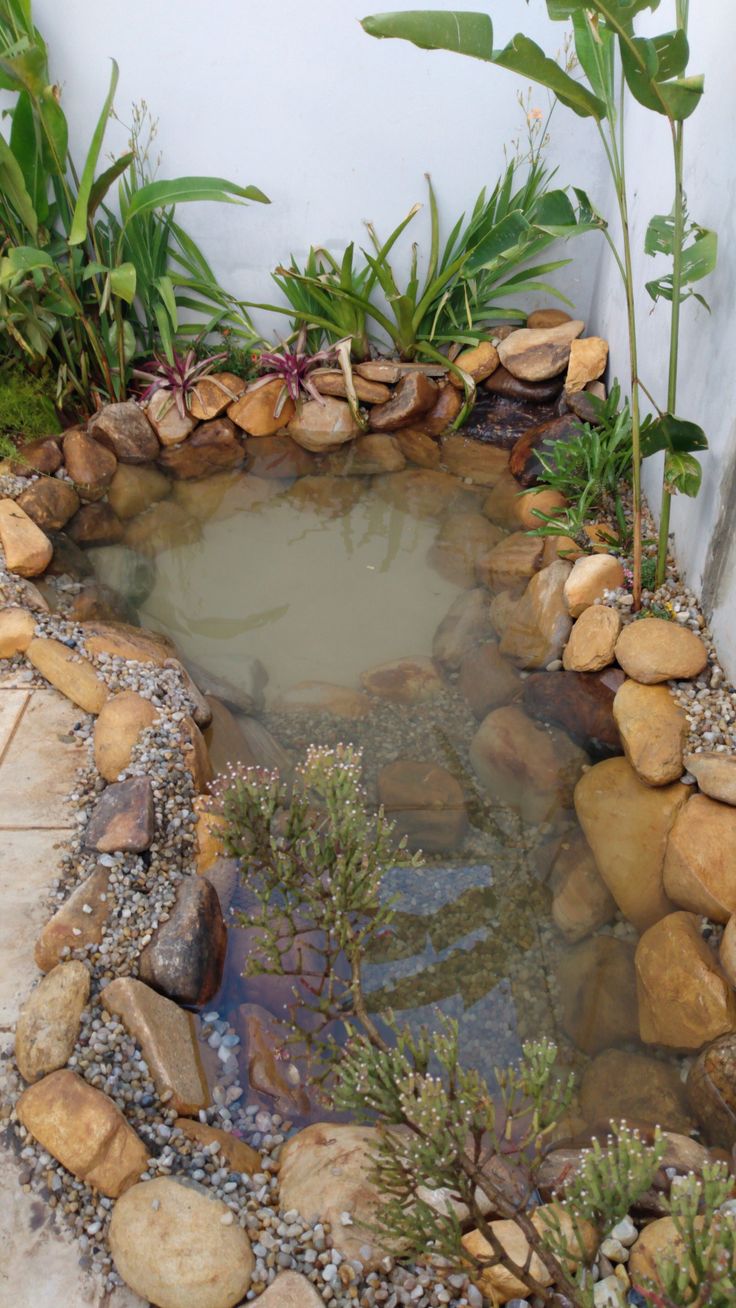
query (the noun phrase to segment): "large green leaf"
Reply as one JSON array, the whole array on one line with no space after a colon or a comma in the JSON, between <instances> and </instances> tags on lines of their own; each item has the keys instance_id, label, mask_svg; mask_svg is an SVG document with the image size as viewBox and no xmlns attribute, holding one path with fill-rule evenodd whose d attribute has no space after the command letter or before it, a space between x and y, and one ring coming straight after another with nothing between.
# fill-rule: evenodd
<instances>
[{"instance_id":1,"label":"large green leaf","mask_svg":"<svg viewBox=\"0 0 736 1308\"><path fill-rule=\"evenodd\" d=\"M607 116L605 103L582 84L571 77L533 41L522 34L516 34L504 49L494 52L493 62L545 86L564 104L581 117L592 117L599 121Z\"/></svg>"},{"instance_id":2,"label":"large green leaf","mask_svg":"<svg viewBox=\"0 0 736 1308\"><path fill-rule=\"evenodd\" d=\"M137 276L135 266L129 262L125 262L109 270L111 292L129 304L133 302L136 291L136 280Z\"/></svg>"},{"instance_id":3,"label":"large green leaf","mask_svg":"<svg viewBox=\"0 0 736 1308\"><path fill-rule=\"evenodd\" d=\"M9 203L23 224L34 238L37 234L38 218L31 197L27 188L24 174L13 152L1 134L0 137L0 192L5 200Z\"/></svg>"},{"instance_id":4,"label":"large green leaf","mask_svg":"<svg viewBox=\"0 0 736 1308\"><path fill-rule=\"evenodd\" d=\"M672 452L667 454L665 458L664 479L665 489L671 494L679 492L693 498L697 496L702 482L702 469L700 464L693 454L685 452Z\"/></svg>"},{"instance_id":5,"label":"large green leaf","mask_svg":"<svg viewBox=\"0 0 736 1308\"><path fill-rule=\"evenodd\" d=\"M119 74L117 62L113 58L109 88L88 151L79 185L69 236L69 245L79 245L86 239L90 196L94 182L95 172L113 102Z\"/></svg>"},{"instance_id":6,"label":"large green leaf","mask_svg":"<svg viewBox=\"0 0 736 1308\"><path fill-rule=\"evenodd\" d=\"M650 423L642 434L642 452L645 457L662 450L672 453L690 453L708 448L708 441L702 428L695 423L678 418L671 414L665 414Z\"/></svg>"},{"instance_id":7,"label":"large green leaf","mask_svg":"<svg viewBox=\"0 0 736 1308\"><path fill-rule=\"evenodd\" d=\"M131 152L120 157L96 178L90 190L88 205L88 218L91 218L114 181L124 173L133 161L136 156Z\"/></svg>"},{"instance_id":8,"label":"large green leaf","mask_svg":"<svg viewBox=\"0 0 736 1308\"><path fill-rule=\"evenodd\" d=\"M493 58L493 31L491 19L487 14L462 11L425 11L419 10L373 15L362 20L362 26L366 33L377 38L396 38L406 40L421 48L431 50L445 50L489 61Z\"/></svg>"},{"instance_id":9,"label":"large green leaf","mask_svg":"<svg viewBox=\"0 0 736 1308\"><path fill-rule=\"evenodd\" d=\"M224 203L242 203L249 200L264 203L270 203L268 197L255 186L242 187L225 179L207 176L190 176L176 179L149 182L134 193L128 206L123 225L127 226L133 218L146 212L186 202L213 201Z\"/></svg>"},{"instance_id":10,"label":"large green leaf","mask_svg":"<svg viewBox=\"0 0 736 1308\"><path fill-rule=\"evenodd\" d=\"M596 13L601 12L601 5L594 0L547 0L548 16L554 20L565 20L585 11ZM621 21L629 24L638 13L646 9L653 11L659 7L660 0L609 0L607 7L609 12L614 11Z\"/></svg>"},{"instance_id":11,"label":"large green leaf","mask_svg":"<svg viewBox=\"0 0 736 1308\"><path fill-rule=\"evenodd\" d=\"M10 139L10 146L22 170L28 192L39 222L44 224L48 215L48 177L45 165L44 152L37 128L37 124L32 101L28 93L24 91L19 94L12 116Z\"/></svg>"}]
</instances>

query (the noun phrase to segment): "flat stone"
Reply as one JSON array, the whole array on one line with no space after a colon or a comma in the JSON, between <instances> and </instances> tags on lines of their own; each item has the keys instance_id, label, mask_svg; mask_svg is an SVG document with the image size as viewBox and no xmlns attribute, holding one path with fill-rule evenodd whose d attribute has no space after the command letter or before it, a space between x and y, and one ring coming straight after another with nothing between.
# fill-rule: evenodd
<instances>
[{"instance_id":1,"label":"flat stone","mask_svg":"<svg viewBox=\"0 0 736 1308\"><path fill-rule=\"evenodd\" d=\"M323 1308L324 1301L318 1293L316 1289L306 1277L294 1271L286 1271L278 1274L275 1279L259 1297L260 1303L259 1308Z\"/></svg>"},{"instance_id":2,"label":"flat stone","mask_svg":"<svg viewBox=\"0 0 736 1308\"><path fill-rule=\"evenodd\" d=\"M613 706L614 715L626 756L640 778L649 785L660 786L678 780L684 771L683 751L688 732L688 723L684 712L678 706L665 685L646 685L627 679L616 693ZM736 835L736 815L734 815L734 826Z\"/></svg>"},{"instance_id":3,"label":"flat stone","mask_svg":"<svg viewBox=\"0 0 736 1308\"><path fill-rule=\"evenodd\" d=\"M41 971L48 972L62 962L63 950L72 951L101 943L105 927L115 905L114 895L109 889L110 871L100 865L91 875L78 885L64 903L43 927L36 942L34 954L36 963Z\"/></svg>"},{"instance_id":4,"label":"flat stone","mask_svg":"<svg viewBox=\"0 0 736 1308\"><path fill-rule=\"evenodd\" d=\"M500 654L496 641L489 641L477 646L466 654L461 663L457 685L460 692L464 695L477 718L482 719L492 710L509 703L519 695L523 684L515 667Z\"/></svg>"},{"instance_id":5,"label":"flat stone","mask_svg":"<svg viewBox=\"0 0 736 1308\"><path fill-rule=\"evenodd\" d=\"M124 853L139 854L150 846L153 837L155 822L153 807L153 790L149 777L128 777L127 781L115 781L109 785L95 805L84 835L84 848L94 850L99 854L111 854L121 849Z\"/></svg>"},{"instance_id":6,"label":"flat stone","mask_svg":"<svg viewBox=\"0 0 736 1308\"><path fill-rule=\"evenodd\" d=\"M608 342L599 337L594 336L586 338L573 340L571 344L568 368L565 380L565 392L574 393L583 391L585 386L601 377L605 370L608 358Z\"/></svg>"},{"instance_id":7,"label":"flat stone","mask_svg":"<svg viewBox=\"0 0 736 1308\"><path fill-rule=\"evenodd\" d=\"M348 395L347 383L341 369L323 368L325 369L314 369L310 374L310 380L320 394L346 399ZM353 375L353 388L358 400L363 404L374 405L384 404L392 398L392 393L388 385L363 378L359 375Z\"/></svg>"},{"instance_id":8,"label":"flat stone","mask_svg":"<svg viewBox=\"0 0 736 1308\"><path fill-rule=\"evenodd\" d=\"M405 466L405 460L396 438L388 433L370 433L366 435L359 436L341 449L329 454L325 460L325 470L330 474L341 476L374 476L382 474L400 472Z\"/></svg>"},{"instance_id":9,"label":"flat stone","mask_svg":"<svg viewBox=\"0 0 736 1308\"><path fill-rule=\"evenodd\" d=\"M623 914L641 932L672 911L673 905L666 894L663 882L664 857L669 834L678 812L690 797L689 788L679 783L653 788L643 784L626 758L605 759L588 770L578 782L575 793L575 806L578 818L594 854L599 871Z\"/></svg>"},{"instance_id":10,"label":"flat stone","mask_svg":"<svg viewBox=\"0 0 736 1308\"><path fill-rule=\"evenodd\" d=\"M554 402L561 392L563 383L561 375L545 381L533 382L514 377L505 367L499 366L484 383L484 388L491 393L528 403L548 404Z\"/></svg>"},{"instance_id":11,"label":"flat stone","mask_svg":"<svg viewBox=\"0 0 736 1308\"><path fill-rule=\"evenodd\" d=\"M113 657L161 666L177 652L169 637L124 623L114 622L89 622L84 624L83 634L85 647L90 654L97 656L103 654Z\"/></svg>"},{"instance_id":12,"label":"flat stone","mask_svg":"<svg viewBox=\"0 0 736 1308\"><path fill-rule=\"evenodd\" d=\"M634 964L635 949L632 944L609 935L600 935L589 938L574 946L561 957L558 968L563 1030L583 1052L592 1055L611 1046L637 1040L639 1031L636 976Z\"/></svg>"},{"instance_id":13,"label":"flat stone","mask_svg":"<svg viewBox=\"0 0 736 1308\"><path fill-rule=\"evenodd\" d=\"M82 506L69 524L69 535L78 545L107 546L121 542L124 534L123 524L108 502L101 501Z\"/></svg>"},{"instance_id":14,"label":"flat stone","mask_svg":"<svg viewBox=\"0 0 736 1308\"><path fill-rule=\"evenodd\" d=\"M450 513L442 524L436 538L427 555L428 562L442 577L465 589L472 588L476 583L476 574L479 563L503 538L504 533L479 512Z\"/></svg>"},{"instance_id":15,"label":"flat stone","mask_svg":"<svg viewBox=\"0 0 736 1308\"><path fill-rule=\"evenodd\" d=\"M101 994L103 1007L110 1013L118 1016L128 1032L140 1045L159 1095L171 1092L167 1102L179 1115L193 1117L210 1104L210 1094L200 1056L194 1016L141 982L129 977L120 977L109 983Z\"/></svg>"},{"instance_id":16,"label":"flat stone","mask_svg":"<svg viewBox=\"0 0 736 1308\"><path fill-rule=\"evenodd\" d=\"M68 1068L53 1072L24 1091L16 1105L17 1117L38 1143L74 1175L106 1196L116 1198L136 1182L147 1165L148 1151L113 1101Z\"/></svg>"},{"instance_id":17,"label":"flat stone","mask_svg":"<svg viewBox=\"0 0 736 1308\"><path fill-rule=\"evenodd\" d=\"M19 1070L26 1081L31 1083L65 1066L74 1049L80 1028L81 1016L90 993L90 973L82 962L73 961L55 966L41 981L26 1000L17 1023L15 1037L15 1057Z\"/></svg>"},{"instance_id":18,"label":"flat stone","mask_svg":"<svg viewBox=\"0 0 736 1308\"><path fill-rule=\"evenodd\" d=\"M244 459L243 445L237 434L236 427L229 418L221 417L199 425L186 440L164 449L159 456L159 464L176 479L194 480L209 476L213 473L239 467Z\"/></svg>"},{"instance_id":19,"label":"flat stone","mask_svg":"<svg viewBox=\"0 0 736 1308\"><path fill-rule=\"evenodd\" d=\"M541 565L544 545L542 538L530 536L524 532L513 532L502 540L478 561L477 572L479 581L493 592L507 591L518 596L525 590L528 582Z\"/></svg>"},{"instance_id":20,"label":"flat stone","mask_svg":"<svg viewBox=\"0 0 736 1308\"><path fill-rule=\"evenodd\" d=\"M397 360L379 358L355 364L353 368L355 374L366 379L383 383L389 385L394 385L399 381L404 373L402 366Z\"/></svg>"},{"instance_id":21,"label":"flat stone","mask_svg":"<svg viewBox=\"0 0 736 1308\"><path fill-rule=\"evenodd\" d=\"M593 554L583 556L575 561L565 589L565 598L571 617L577 618L598 600L602 600L606 590L615 590L624 585L624 574L621 562L610 554Z\"/></svg>"},{"instance_id":22,"label":"flat stone","mask_svg":"<svg viewBox=\"0 0 736 1308\"><path fill-rule=\"evenodd\" d=\"M522 695L524 708L531 717L558 725L585 747L597 752L603 747L608 751L621 752L620 737L613 716L614 691L623 679L623 674L614 669L606 673L544 672L534 673L524 680Z\"/></svg>"},{"instance_id":23,"label":"flat stone","mask_svg":"<svg viewBox=\"0 0 736 1308\"><path fill-rule=\"evenodd\" d=\"M242 395L229 405L227 410L228 416L238 427L252 437L270 436L287 426L294 417L296 412L295 404L285 391L285 387L280 378L265 377L249 384Z\"/></svg>"},{"instance_id":24,"label":"flat stone","mask_svg":"<svg viewBox=\"0 0 736 1308\"><path fill-rule=\"evenodd\" d=\"M102 498L109 487L118 465L117 458L112 452L91 436L79 429L72 429L67 431L63 439L63 452L66 469L82 500L96 500Z\"/></svg>"},{"instance_id":25,"label":"flat stone","mask_svg":"<svg viewBox=\"0 0 736 1308\"><path fill-rule=\"evenodd\" d=\"M193 387L190 396L190 414L196 421L207 421L219 416L242 395L246 388L246 383L241 377L229 372L219 372L204 377Z\"/></svg>"},{"instance_id":26,"label":"flat stone","mask_svg":"<svg viewBox=\"0 0 736 1308\"><path fill-rule=\"evenodd\" d=\"M52 477L42 477L27 488L15 502L32 520L43 531L61 530L77 511L80 504L79 497L71 484L65 480Z\"/></svg>"},{"instance_id":27,"label":"flat stone","mask_svg":"<svg viewBox=\"0 0 736 1308\"><path fill-rule=\"evenodd\" d=\"M14 476L30 476L37 472L52 476L62 465L63 461L60 446L60 438L53 436L46 436L24 444L16 456L10 460L10 470Z\"/></svg>"},{"instance_id":28,"label":"flat stone","mask_svg":"<svg viewBox=\"0 0 736 1308\"><path fill-rule=\"evenodd\" d=\"M636 962L641 1041L681 1050L698 1050L705 1044L736 1029L736 997L698 929L698 919L688 912L672 912L644 932L637 947Z\"/></svg>"},{"instance_id":29,"label":"flat stone","mask_svg":"<svg viewBox=\"0 0 736 1308\"><path fill-rule=\"evenodd\" d=\"M195 1006L206 1004L216 993L221 983L227 943L227 932L216 890L204 876L184 877L178 888L176 899L167 921L160 924L149 944L145 946L139 957L139 973L142 980L177 1003Z\"/></svg>"},{"instance_id":30,"label":"flat stone","mask_svg":"<svg viewBox=\"0 0 736 1308\"><path fill-rule=\"evenodd\" d=\"M615 657L615 648L621 629L621 617L618 610L602 605L594 605L585 609L574 624L563 653L563 668L568 671L583 673L600 671L612 664Z\"/></svg>"},{"instance_id":31,"label":"flat stone","mask_svg":"<svg viewBox=\"0 0 736 1308\"><path fill-rule=\"evenodd\" d=\"M710 1144L730 1150L736 1145L736 1034L728 1033L717 1038L700 1053L690 1068L687 1079L687 1094L690 1107Z\"/></svg>"},{"instance_id":32,"label":"flat stone","mask_svg":"<svg viewBox=\"0 0 736 1308\"><path fill-rule=\"evenodd\" d=\"M434 437L444 434L450 427L459 414L464 402L462 395L452 384L451 380L439 382L437 396L433 405L427 412L422 415L417 426L425 433Z\"/></svg>"},{"instance_id":33,"label":"flat stone","mask_svg":"<svg viewBox=\"0 0 736 1308\"><path fill-rule=\"evenodd\" d=\"M192 432L197 425L189 412L181 413L173 395L164 389L154 393L147 405L146 416L161 445L165 447L172 447L182 443Z\"/></svg>"},{"instance_id":34,"label":"flat stone","mask_svg":"<svg viewBox=\"0 0 736 1308\"><path fill-rule=\"evenodd\" d=\"M664 884L667 894L678 907L706 916L724 924L736 910L736 811L730 806L721 804L703 795L695 794L678 813L669 835L664 863Z\"/></svg>"},{"instance_id":35,"label":"flat stone","mask_svg":"<svg viewBox=\"0 0 736 1308\"><path fill-rule=\"evenodd\" d=\"M420 370L406 375L401 378L392 397L385 404L373 406L370 416L371 429L377 432L392 431L402 427L414 425L417 419L432 409L437 399L437 385Z\"/></svg>"},{"instance_id":36,"label":"flat stone","mask_svg":"<svg viewBox=\"0 0 736 1308\"><path fill-rule=\"evenodd\" d=\"M391 660L361 673L361 685L368 694L397 703L408 704L426 701L435 697L443 692L443 683L432 660L424 657Z\"/></svg>"},{"instance_id":37,"label":"flat stone","mask_svg":"<svg viewBox=\"0 0 736 1308\"><path fill-rule=\"evenodd\" d=\"M36 618L25 608L11 606L0 610L0 658L7 659L26 651L35 634Z\"/></svg>"},{"instance_id":38,"label":"flat stone","mask_svg":"<svg viewBox=\"0 0 736 1308\"><path fill-rule=\"evenodd\" d=\"M156 719L157 711L149 701L132 691L124 691L109 698L103 706L95 722L94 735L94 758L97 769L107 782L115 782L121 772L129 766L133 752L142 732L150 727Z\"/></svg>"},{"instance_id":39,"label":"flat stone","mask_svg":"<svg viewBox=\"0 0 736 1308\"><path fill-rule=\"evenodd\" d=\"M76 650L68 647L55 639L34 637L27 647L26 657L42 676L75 704L87 712L94 714L99 713L108 696L108 689L91 663Z\"/></svg>"},{"instance_id":40,"label":"flat stone","mask_svg":"<svg viewBox=\"0 0 736 1308\"><path fill-rule=\"evenodd\" d=\"M13 499L1 499L0 504L0 541L5 557L5 565L8 571L23 577L32 577L40 575L45 571L53 556L53 546L46 535Z\"/></svg>"},{"instance_id":41,"label":"flat stone","mask_svg":"<svg viewBox=\"0 0 736 1308\"><path fill-rule=\"evenodd\" d=\"M280 696L274 707L281 712L321 711L339 717L353 719L365 717L370 709L370 700L363 692L325 682L315 681L303 681L290 688Z\"/></svg>"},{"instance_id":42,"label":"flat stone","mask_svg":"<svg viewBox=\"0 0 736 1308\"><path fill-rule=\"evenodd\" d=\"M473 380L477 383L486 379L495 371L499 364L499 356L496 347L489 341L481 341L475 346L462 351L453 361L458 368L470 375ZM450 381L457 389L462 389L462 380L455 374L450 372Z\"/></svg>"},{"instance_id":43,"label":"flat stone","mask_svg":"<svg viewBox=\"0 0 736 1308\"><path fill-rule=\"evenodd\" d=\"M398 448L406 460L422 468L433 470L439 469L441 461L441 451L438 439L419 427L410 427L398 430L395 437Z\"/></svg>"},{"instance_id":44,"label":"flat stone","mask_svg":"<svg viewBox=\"0 0 736 1308\"><path fill-rule=\"evenodd\" d=\"M555 307L548 307L534 310L527 316L526 327L531 329L555 327L572 321L571 315L565 311Z\"/></svg>"},{"instance_id":45,"label":"flat stone","mask_svg":"<svg viewBox=\"0 0 736 1308\"><path fill-rule=\"evenodd\" d=\"M568 942L576 943L613 919L616 911L616 904L598 871L592 851L582 832L576 832L562 844L552 868L551 878L554 894L551 913L557 928Z\"/></svg>"},{"instance_id":46,"label":"flat stone","mask_svg":"<svg viewBox=\"0 0 736 1308\"><path fill-rule=\"evenodd\" d=\"M526 328L517 330L498 345L500 363L514 376L525 381L543 381L556 376L565 370L569 360L571 343L584 330L584 323L578 319L547 328Z\"/></svg>"},{"instance_id":47,"label":"flat stone","mask_svg":"<svg viewBox=\"0 0 736 1308\"><path fill-rule=\"evenodd\" d=\"M657 618L647 618L632 622L625 627L616 645L616 658L629 677L645 684L653 684L667 680L683 680L698 676L708 661L707 649L701 638L693 632L677 623Z\"/></svg>"},{"instance_id":48,"label":"flat stone","mask_svg":"<svg viewBox=\"0 0 736 1308\"><path fill-rule=\"evenodd\" d=\"M482 722L470 745L470 761L483 787L493 799L507 804L529 822L548 821L558 810L571 808L573 789L586 759L585 753L564 733L555 728L544 729L538 726L517 706L512 705L493 710Z\"/></svg>"},{"instance_id":49,"label":"flat stone","mask_svg":"<svg viewBox=\"0 0 736 1308\"><path fill-rule=\"evenodd\" d=\"M105 405L89 420L87 433L112 452L121 463L142 464L154 461L159 454L159 442L151 425L143 411L134 400Z\"/></svg>"},{"instance_id":50,"label":"flat stone","mask_svg":"<svg viewBox=\"0 0 736 1308\"><path fill-rule=\"evenodd\" d=\"M310 1115L313 1109L304 1084L306 1078L295 1061L291 1057L289 1042L292 1029L289 1023L280 1021L271 1012L256 1002L239 1005L235 1022L246 1052L247 1076L249 1091L265 1100L269 1107L291 1118L296 1115L302 1117Z\"/></svg>"},{"instance_id":51,"label":"flat stone","mask_svg":"<svg viewBox=\"0 0 736 1308\"><path fill-rule=\"evenodd\" d=\"M717 753L698 752L686 755L685 767L696 779L700 790L710 798L732 806L736 806L736 755L728 755ZM0 631L2 620L2 614L0 614Z\"/></svg>"},{"instance_id":52,"label":"flat stone","mask_svg":"<svg viewBox=\"0 0 736 1308\"><path fill-rule=\"evenodd\" d=\"M109 1230L109 1245L117 1270L127 1284L145 1300L165 1308L231 1308L242 1301L250 1286L255 1262L247 1234L232 1216L230 1208L208 1190L178 1177L161 1177L135 1185L115 1206Z\"/></svg>"},{"instance_id":53,"label":"flat stone","mask_svg":"<svg viewBox=\"0 0 736 1308\"><path fill-rule=\"evenodd\" d=\"M228 1163L232 1171L251 1174L261 1171L261 1158L257 1151L229 1131L208 1125L196 1119L181 1117L176 1120L175 1126L190 1140L201 1146L219 1145L218 1155Z\"/></svg>"},{"instance_id":54,"label":"flat stone","mask_svg":"<svg viewBox=\"0 0 736 1308\"><path fill-rule=\"evenodd\" d=\"M652 1127L659 1125L672 1131L687 1135L693 1128L693 1118L688 1106L685 1087L677 1065L647 1055L615 1049L607 1049L598 1054L586 1067L583 1073L580 1091L581 1108L586 1121L593 1127L624 1119L634 1126Z\"/></svg>"},{"instance_id":55,"label":"flat stone","mask_svg":"<svg viewBox=\"0 0 736 1308\"><path fill-rule=\"evenodd\" d=\"M318 465L318 460L288 435L281 434L270 437L248 438L244 441L244 449L248 471L257 477L268 479L283 479L303 476L313 472Z\"/></svg>"},{"instance_id":56,"label":"flat stone","mask_svg":"<svg viewBox=\"0 0 736 1308\"><path fill-rule=\"evenodd\" d=\"M564 585L570 571L570 564L560 560L544 568L532 576L504 631L499 648L501 653L521 668L543 668L561 656L571 629L571 621L564 602Z\"/></svg>"},{"instance_id":57,"label":"flat stone","mask_svg":"<svg viewBox=\"0 0 736 1308\"><path fill-rule=\"evenodd\" d=\"M442 464L449 472L474 484L487 487L494 486L502 474L508 467L508 451L473 439L462 435L452 433L441 438L441 450Z\"/></svg>"},{"instance_id":58,"label":"flat stone","mask_svg":"<svg viewBox=\"0 0 736 1308\"><path fill-rule=\"evenodd\" d=\"M509 470L523 488L535 486L544 473L544 466L539 457L539 451L543 453L547 461L554 458L554 451L551 447L559 442L565 442L579 433L579 423L573 415L563 414L527 429L515 443L509 457Z\"/></svg>"},{"instance_id":59,"label":"flat stone","mask_svg":"<svg viewBox=\"0 0 736 1308\"><path fill-rule=\"evenodd\" d=\"M171 481L157 468L139 468L130 463L120 463L110 484L107 494L107 501L113 511L125 523L131 518L136 518L153 504L157 504L171 493Z\"/></svg>"},{"instance_id":60,"label":"flat stone","mask_svg":"<svg viewBox=\"0 0 736 1308\"><path fill-rule=\"evenodd\" d=\"M378 799L390 820L396 823L396 834L407 839L408 847L413 850L420 849L430 853L443 852L459 848L467 829L467 816L462 788L456 779L445 769L433 763L402 759L384 766L378 774Z\"/></svg>"},{"instance_id":61,"label":"flat stone","mask_svg":"<svg viewBox=\"0 0 736 1308\"><path fill-rule=\"evenodd\" d=\"M467 653L482 641L489 639L493 633L489 616L488 595L481 587L463 592L453 603L438 627L433 638L432 653L433 659L445 670L456 670Z\"/></svg>"}]
</instances>

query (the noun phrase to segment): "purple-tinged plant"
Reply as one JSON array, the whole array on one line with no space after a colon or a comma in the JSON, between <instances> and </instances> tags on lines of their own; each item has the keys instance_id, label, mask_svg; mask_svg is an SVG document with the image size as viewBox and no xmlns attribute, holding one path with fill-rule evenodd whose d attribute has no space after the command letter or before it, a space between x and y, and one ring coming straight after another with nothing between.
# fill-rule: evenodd
<instances>
[{"instance_id":1,"label":"purple-tinged plant","mask_svg":"<svg viewBox=\"0 0 736 1308\"><path fill-rule=\"evenodd\" d=\"M274 416L278 417L288 397L296 404L304 394L322 404L324 399L310 378L310 374L315 368L335 363L337 359L337 345L311 354L305 350L306 328L301 328L293 347L283 342L280 350L260 353L258 367L265 377L278 378L283 382L283 388L274 410Z\"/></svg>"},{"instance_id":2,"label":"purple-tinged plant","mask_svg":"<svg viewBox=\"0 0 736 1308\"><path fill-rule=\"evenodd\" d=\"M173 350L173 360L158 355L154 355L154 360L133 371L133 378L149 384L141 391L140 398L144 403L150 401L154 395L160 392L168 393L171 404L175 403L180 416L185 419L191 406L191 397L196 384L211 373L213 365L227 357L225 353L210 356L198 361L194 350L190 349L184 356ZM209 379L221 388L225 394L230 395L229 389L214 376ZM169 410L168 404L160 416Z\"/></svg>"}]
</instances>

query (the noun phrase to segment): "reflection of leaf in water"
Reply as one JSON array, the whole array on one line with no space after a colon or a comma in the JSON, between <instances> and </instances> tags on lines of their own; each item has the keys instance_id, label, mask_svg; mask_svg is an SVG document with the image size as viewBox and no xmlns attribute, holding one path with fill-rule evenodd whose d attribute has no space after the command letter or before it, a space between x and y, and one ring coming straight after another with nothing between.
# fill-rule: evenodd
<instances>
[{"instance_id":1,"label":"reflection of leaf in water","mask_svg":"<svg viewBox=\"0 0 736 1308\"><path fill-rule=\"evenodd\" d=\"M187 628L193 634L202 634L215 638L228 639L260 627L266 626L282 618L288 611L290 605L284 604L269 610L260 612L243 619L214 618L210 617L199 620L187 619Z\"/></svg>"}]
</instances>

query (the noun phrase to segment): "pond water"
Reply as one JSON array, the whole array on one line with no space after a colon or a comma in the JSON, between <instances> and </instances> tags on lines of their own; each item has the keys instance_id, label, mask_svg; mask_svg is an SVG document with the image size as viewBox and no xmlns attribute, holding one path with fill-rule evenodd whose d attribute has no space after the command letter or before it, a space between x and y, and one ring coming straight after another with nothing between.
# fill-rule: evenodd
<instances>
[{"instance_id":1,"label":"pond water","mask_svg":"<svg viewBox=\"0 0 736 1308\"><path fill-rule=\"evenodd\" d=\"M553 893L581 838L569 797L542 806L513 777L497 789L474 766L470 746L486 713L513 703L533 711L525 674L497 664L497 686L468 700L458 686L459 657L437 664L441 679L419 700L392 690L364 698L363 675L388 661L437 655L437 631L452 606L478 594L475 563L503 533L481 514L488 490L443 473L411 469L369 477L310 475L294 480L226 472L203 482L172 484L170 496L127 523L125 544L92 552L98 576L126 592L144 625L169 633L195 673L211 681L224 705L209 742L217 767L247 738L246 757L268 742L266 763L279 754L296 762L309 745L353 741L363 749L368 794L386 804L428 858L424 869L394 868L386 876L386 890L399 896L395 927L367 959L363 980L377 1014L388 1008L414 1028L435 1022L438 1010L459 1020L463 1058L486 1076L518 1055L522 1040L546 1036L558 1042L561 1061L582 1073L583 1094L575 1122L580 1132L625 1113L635 1122L688 1130L690 1122L677 1064L638 1044L633 963L634 929L616 920L576 944L563 937L552 918ZM290 994L272 978L242 979L249 937L232 927L223 990L207 1005L243 1032L246 1061L250 1004L278 1020L288 1017ZM290 1101L283 1085L276 1101L291 1117L323 1116L323 1107ZM468 643L467 650L495 644L490 626ZM248 912L247 888L236 888L232 907ZM329 683L330 689L293 690L304 682ZM649 1101L641 1085L662 1074ZM600 757L597 738L580 763ZM629 1076L626 1058L647 1056ZM334 686L347 688L353 699L335 698Z\"/></svg>"}]
</instances>

